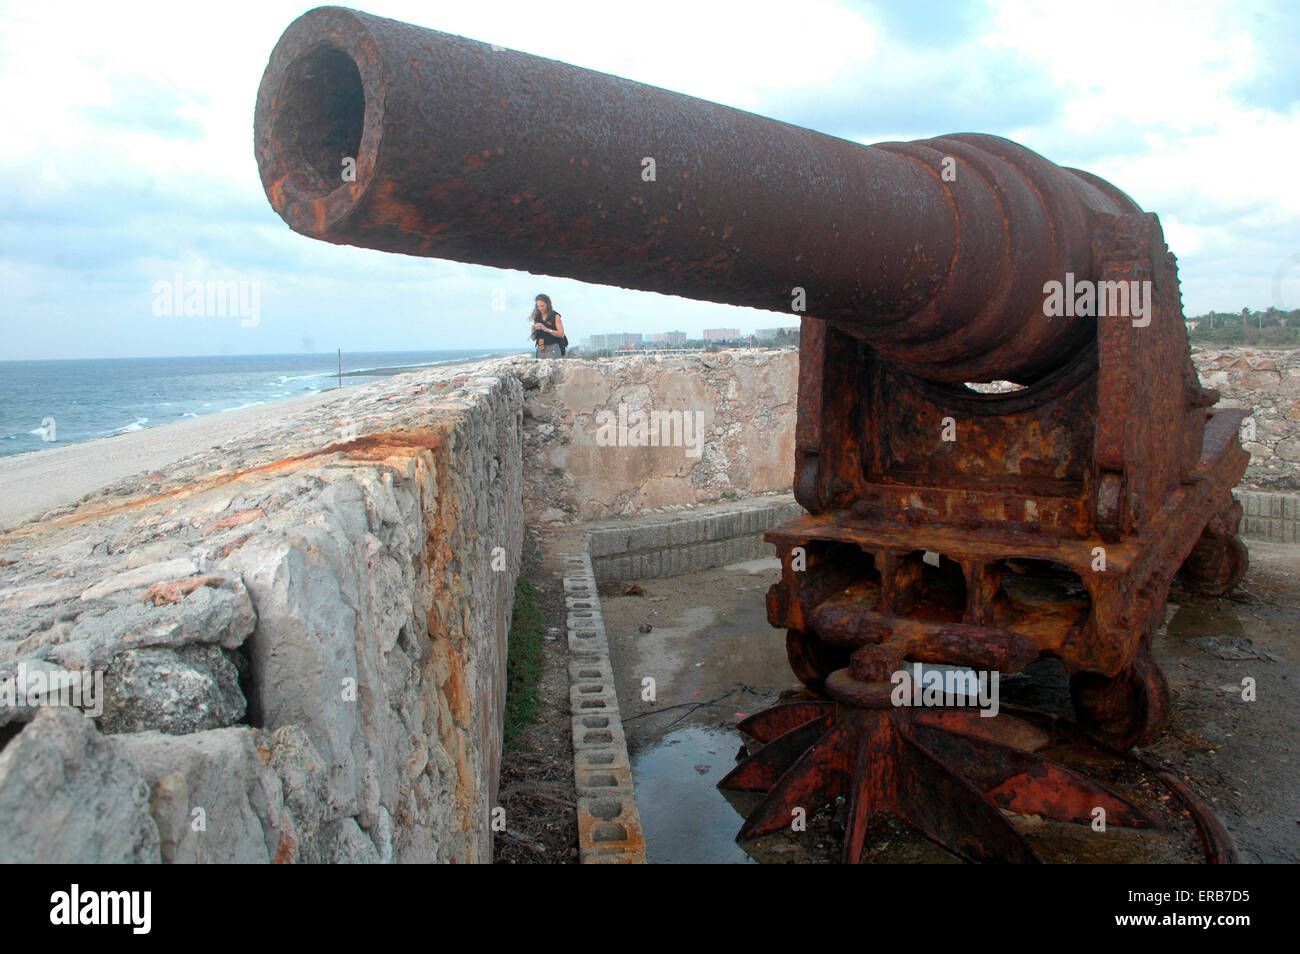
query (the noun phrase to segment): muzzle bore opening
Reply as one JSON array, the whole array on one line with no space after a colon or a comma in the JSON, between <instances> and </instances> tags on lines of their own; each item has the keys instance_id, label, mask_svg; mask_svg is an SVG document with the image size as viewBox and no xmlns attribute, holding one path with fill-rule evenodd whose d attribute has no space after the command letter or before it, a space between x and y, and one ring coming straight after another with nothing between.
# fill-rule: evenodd
<instances>
[{"instance_id":1,"label":"muzzle bore opening","mask_svg":"<svg viewBox=\"0 0 1300 954\"><path fill-rule=\"evenodd\" d=\"M349 166L355 169L362 136L365 111L365 94L359 71L351 56L336 47L318 46L303 53L286 69L272 132L273 143L278 144L285 169L289 170L291 183L298 192L307 198L319 198L345 184L344 173Z\"/></svg>"}]
</instances>

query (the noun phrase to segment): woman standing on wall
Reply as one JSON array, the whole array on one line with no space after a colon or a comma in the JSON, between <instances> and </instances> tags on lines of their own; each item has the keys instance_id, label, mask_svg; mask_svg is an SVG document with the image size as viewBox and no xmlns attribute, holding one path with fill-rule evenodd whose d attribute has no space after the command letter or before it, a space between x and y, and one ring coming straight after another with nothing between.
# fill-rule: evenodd
<instances>
[{"instance_id":1,"label":"woman standing on wall","mask_svg":"<svg viewBox=\"0 0 1300 954\"><path fill-rule=\"evenodd\" d=\"M551 300L546 294L539 294L535 300L535 306L530 318L532 329L531 338L536 341L537 357L546 358L563 357L567 349L568 340L559 314L554 312Z\"/></svg>"}]
</instances>

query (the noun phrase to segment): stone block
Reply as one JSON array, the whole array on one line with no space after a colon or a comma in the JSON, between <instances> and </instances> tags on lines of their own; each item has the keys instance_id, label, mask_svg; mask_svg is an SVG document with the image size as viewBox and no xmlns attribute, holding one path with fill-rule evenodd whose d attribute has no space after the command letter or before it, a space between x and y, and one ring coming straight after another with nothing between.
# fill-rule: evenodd
<instances>
[{"instance_id":1,"label":"stone block","mask_svg":"<svg viewBox=\"0 0 1300 954\"><path fill-rule=\"evenodd\" d=\"M91 720L75 710L59 707L42 709L0 753L0 863L77 864L127 864L156 863L161 860L159 829L149 811L150 787L137 765L123 755L110 737L102 736Z\"/></svg>"}]
</instances>

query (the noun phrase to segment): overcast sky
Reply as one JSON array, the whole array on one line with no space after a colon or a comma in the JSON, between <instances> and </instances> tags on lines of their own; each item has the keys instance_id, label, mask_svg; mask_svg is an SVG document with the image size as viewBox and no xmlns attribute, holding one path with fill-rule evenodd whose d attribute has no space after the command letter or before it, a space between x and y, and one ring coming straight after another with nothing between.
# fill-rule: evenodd
<instances>
[{"instance_id":1,"label":"overcast sky","mask_svg":"<svg viewBox=\"0 0 1300 954\"><path fill-rule=\"evenodd\" d=\"M5 331L0 359L156 355L527 347L524 318L536 291L549 292L575 340L594 332L753 328L792 324L791 317L517 273L331 245L294 234L271 209L258 178L252 147L253 107L266 59L286 25L314 4L276 0L200 4L30 0L0 5L0 277ZM1161 218L1168 242L1178 257L1186 312L1300 306L1300 2L1219 2L964 3L812 0L538 2L358 0L369 12L626 77L865 143L974 131L1008 136L1062 165L1079 166L1108 179ZM179 272L189 279L257 281L260 292L258 325L231 318L156 317L153 286ZM508 312L490 310L495 288L506 288Z\"/></svg>"}]
</instances>

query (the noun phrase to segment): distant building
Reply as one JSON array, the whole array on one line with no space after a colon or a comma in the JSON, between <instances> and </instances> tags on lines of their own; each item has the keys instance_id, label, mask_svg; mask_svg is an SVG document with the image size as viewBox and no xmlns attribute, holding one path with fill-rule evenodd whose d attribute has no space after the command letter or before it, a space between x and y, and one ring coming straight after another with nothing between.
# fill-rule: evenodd
<instances>
[{"instance_id":1,"label":"distant building","mask_svg":"<svg viewBox=\"0 0 1300 954\"><path fill-rule=\"evenodd\" d=\"M643 341L643 335L639 333L609 333L592 335L588 339L588 347L594 350L616 350L627 347L639 347Z\"/></svg>"},{"instance_id":2,"label":"distant building","mask_svg":"<svg viewBox=\"0 0 1300 954\"><path fill-rule=\"evenodd\" d=\"M651 344L667 346L679 346L685 344L687 340L686 332L676 331L671 332L655 333L651 336Z\"/></svg>"},{"instance_id":3,"label":"distant building","mask_svg":"<svg viewBox=\"0 0 1300 954\"><path fill-rule=\"evenodd\" d=\"M703 334L703 341L711 343L737 342L740 338L740 333L738 329L704 329Z\"/></svg>"},{"instance_id":4,"label":"distant building","mask_svg":"<svg viewBox=\"0 0 1300 954\"><path fill-rule=\"evenodd\" d=\"M786 326L775 328L757 329L754 335L757 340L761 342L766 341L775 341L780 337L782 332L795 335L797 337L799 330L799 326Z\"/></svg>"}]
</instances>

